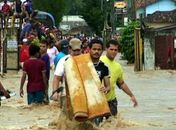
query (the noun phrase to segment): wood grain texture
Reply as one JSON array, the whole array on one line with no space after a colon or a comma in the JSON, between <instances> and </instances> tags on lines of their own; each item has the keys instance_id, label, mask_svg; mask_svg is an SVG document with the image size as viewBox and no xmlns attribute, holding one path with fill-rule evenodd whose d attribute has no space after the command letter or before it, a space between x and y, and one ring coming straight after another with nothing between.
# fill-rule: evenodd
<instances>
[{"instance_id":1,"label":"wood grain texture","mask_svg":"<svg viewBox=\"0 0 176 130\"><path fill-rule=\"evenodd\" d=\"M80 116L79 118L81 118L81 113L86 113L88 116L89 120L90 119L101 116L108 115L110 114L110 112L106 97L105 97L104 93L100 92L99 89L101 86L101 82L96 71L92 62L89 54L85 54L83 55L77 56L69 58L68 62L67 60L66 63L66 75L68 87L68 90L70 95L71 103L73 110L73 115ZM73 117L76 119L78 118ZM87 113L86 112L87 109Z\"/></svg>"}]
</instances>

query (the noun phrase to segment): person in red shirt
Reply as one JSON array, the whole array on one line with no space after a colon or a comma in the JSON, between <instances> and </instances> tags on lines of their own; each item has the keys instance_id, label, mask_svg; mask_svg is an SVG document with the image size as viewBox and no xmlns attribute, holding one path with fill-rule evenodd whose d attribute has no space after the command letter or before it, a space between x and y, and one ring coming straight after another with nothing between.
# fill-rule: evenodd
<instances>
[{"instance_id":1,"label":"person in red shirt","mask_svg":"<svg viewBox=\"0 0 176 130\"><path fill-rule=\"evenodd\" d=\"M6 14L10 13L11 9L10 5L8 3L7 5L7 0L4 0L4 3L1 10L2 13Z\"/></svg>"},{"instance_id":2,"label":"person in red shirt","mask_svg":"<svg viewBox=\"0 0 176 130\"><path fill-rule=\"evenodd\" d=\"M20 49L20 64L22 68L24 63L24 62L29 59L29 48L28 41L25 37L23 40L23 44Z\"/></svg>"},{"instance_id":3,"label":"person in red shirt","mask_svg":"<svg viewBox=\"0 0 176 130\"><path fill-rule=\"evenodd\" d=\"M29 49L30 59L24 62L23 69L23 73L21 78L20 91L20 96L23 97L24 93L23 88L26 78L27 77L28 77L27 90L27 98L28 104L36 103L38 104L45 103L45 98L47 86L47 82L46 71L45 63L40 59L39 60L40 54L40 47L36 45L30 45Z\"/></svg>"},{"instance_id":4,"label":"person in red shirt","mask_svg":"<svg viewBox=\"0 0 176 130\"><path fill-rule=\"evenodd\" d=\"M1 23L3 26L1 27L5 27L6 23L8 22L9 16L11 12L11 7L7 2L7 0L4 0L4 5L3 3L2 8L0 12L1 12Z\"/></svg>"}]
</instances>

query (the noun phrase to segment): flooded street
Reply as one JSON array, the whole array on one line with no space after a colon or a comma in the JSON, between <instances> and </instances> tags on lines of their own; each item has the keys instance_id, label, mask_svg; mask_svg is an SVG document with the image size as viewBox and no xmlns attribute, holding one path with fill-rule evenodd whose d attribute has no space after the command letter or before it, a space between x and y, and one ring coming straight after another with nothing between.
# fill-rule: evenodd
<instances>
[{"instance_id":1,"label":"flooded street","mask_svg":"<svg viewBox=\"0 0 176 130\"><path fill-rule=\"evenodd\" d=\"M168 70L159 70L153 71L137 72L137 73L133 71L133 66L130 66L124 65L125 77L125 79L131 89L135 94L138 100L139 106L136 108L132 108L132 102L130 102L128 97L122 92L119 93L119 97L120 101L119 106L120 112L123 118L132 122L135 122L137 125L134 130L159 130L157 129L164 130L175 130L176 128L176 93L175 95L176 89L176 71ZM125 130L132 130L135 128L125 128Z\"/></svg>"},{"instance_id":2,"label":"flooded street","mask_svg":"<svg viewBox=\"0 0 176 130\"><path fill-rule=\"evenodd\" d=\"M119 103L119 114L116 118L112 118L103 123L99 128L93 128L99 130L163 130L175 130L176 128L176 78L176 71L166 70L147 71L139 72L134 72L133 69L134 69L133 65L126 65L124 61L120 61L122 62L125 74L124 77L129 87L133 92L138 100L139 106L133 109L132 103L127 95L117 88ZM87 128L83 125L67 120L61 112L57 104L51 101L50 105L28 106L26 100L26 95L24 98L20 98L19 93L20 80L21 72L17 73L13 71L8 73L4 78L0 78L3 85L8 89L17 93L17 95L7 100L3 100L1 103L0 112L0 130L33 130L31 129L38 130L52 129L65 130L81 130L86 129L90 130L93 129L90 125L90 127L86 125ZM52 78L51 76L50 87L51 89L51 85Z\"/></svg>"}]
</instances>

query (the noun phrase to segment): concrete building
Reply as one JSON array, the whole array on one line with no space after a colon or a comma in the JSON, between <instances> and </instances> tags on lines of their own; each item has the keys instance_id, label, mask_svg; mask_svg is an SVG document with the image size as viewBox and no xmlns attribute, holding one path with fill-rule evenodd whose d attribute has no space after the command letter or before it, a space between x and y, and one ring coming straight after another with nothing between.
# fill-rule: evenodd
<instances>
[{"instance_id":1,"label":"concrete building","mask_svg":"<svg viewBox=\"0 0 176 130\"><path fill-rule=\"evenodd\" d=\"M87 24L83 18L81 16L77 15L66 15L65 17L64 15L60 24L60 29L64 31L68 31L72 29L73 28L83 26L87 26Z\"/></svg>"},{"instance_id":2,"label":"concrete building","mask_svg":"<svg viewBox=\"0 0 176 130\"><path fill-rule=\"evenodd\" d=\"M139 18L141 14L145 17L150 14L152 14L157 11L170 11L176 9L176 0L135 0L136 14L136 18Z\"/></svg>"},{"instance_id":3,"label":"concrete building","mask_svg":"<svg viewBox=\"0 0 176 130\"><path fill-rule=\"evenodd\" d=\"M139 3L136 3L136 18L139 18L142 13L143 19L143 20L146 26L144 30L143 45L144 43L144 68L145 70L158 69L156 68L165 69L175 69L176 67L176 15L176 1L174 0L144 0L140 4L139 0L135 1Z\"/></svg>"}]
</instances>

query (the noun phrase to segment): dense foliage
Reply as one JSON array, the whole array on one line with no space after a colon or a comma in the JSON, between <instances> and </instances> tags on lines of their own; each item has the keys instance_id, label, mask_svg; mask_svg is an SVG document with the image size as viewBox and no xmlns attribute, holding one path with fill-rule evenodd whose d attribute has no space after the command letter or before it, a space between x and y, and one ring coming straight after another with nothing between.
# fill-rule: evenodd
<instances>
[{"instance_id":1,"label":"dense foliage","mask_svg":"<svg viewBox=\"0 0 176 130\"><path fill-rule=\"evenodd\" d=\"M81 0L83 1L83 5L81 6L80 13L83 17L87 23L91 28L97 35L101 35L101 31L103 30L104 22L104 14L101 8L101 0Z\"/></svg>"},{"instance_id":2,"label":"dense foliage","mask_svg":"<svg viewBox=\"0 0 176 130\"><path fill-rule=\"evenodd\" d=\"M137 21L133 21L135 22L130 22L122 31L120 41L121 50L120 50L123 56L123 58L127 60L129 64L130 63L134 63L134 29L137 27L139 27L139 22Z\"/></svg>"},{"instance_id":3,"label":"dense foliage","mask_svg":"<svg viewBox=\"0 0 176 130\"><path fill-rule=\"evenodd\" d=\"M80 15L80 9L83 5L83 0L65 0L68 1L69 4L67 5L68 7L68 12L67 10L66 14L71 15Z\"/></svg>"},{"instance_id":4,"label":"dense foliage","mask_svg":"<svg viewBox=\"0 0 176 130\"><path fill-rule=\"evenodd\" d=\"M103 29L104 23L105 13L102 7L102 0L42 0L43 1L37 0L33 0L33 2L34 8L40 10L48 12L52 14L56 20L57 23L61 22L63 14L64 15L82 15L85 20L89 26L97 35L101 35L102 34L101 32ZM106 0L103 0L104 1Z\"/></svg>"},{"instance_id":5,"label":"dense foliage","mask_svg":"<svg viewBox=\"0 0 176 130\"><path fill-rule=\"evenodd\" d=\"M51 13L54 17L56 21L56 23L57 23L61 22L62 18L62 17L68 9L68 5L69 5L67 2L67 0L33 0L33 3L34 9L45 11Z\"/></svg>"}]
</instances>

